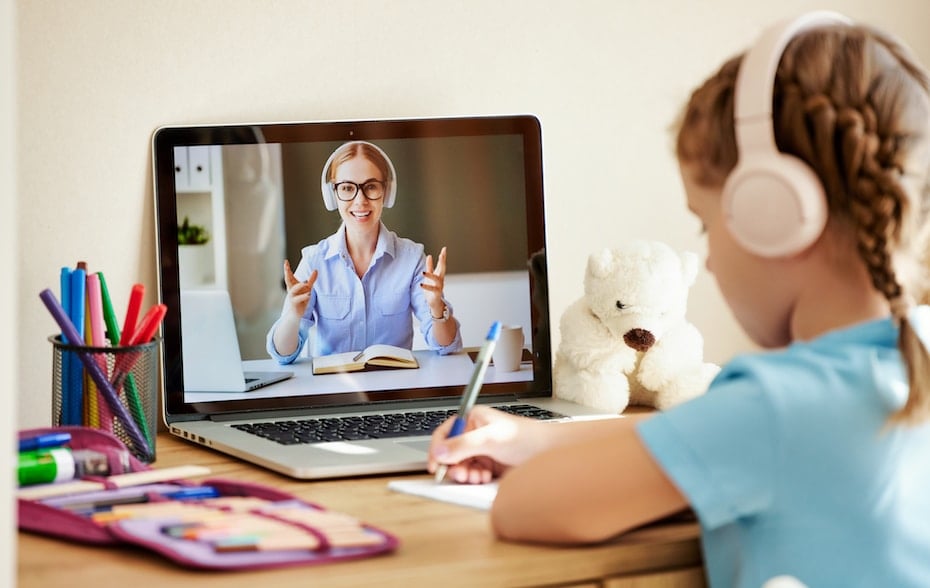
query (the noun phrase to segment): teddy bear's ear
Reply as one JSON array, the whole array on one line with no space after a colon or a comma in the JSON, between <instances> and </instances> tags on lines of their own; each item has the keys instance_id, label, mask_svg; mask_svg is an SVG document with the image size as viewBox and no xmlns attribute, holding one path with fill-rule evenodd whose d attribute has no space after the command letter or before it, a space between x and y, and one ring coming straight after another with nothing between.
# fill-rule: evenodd
<instances>
[{"instance_id":1,"label":"teddy bear's ear","mask_svg":"<svg viewBox=\"0 0 930 588\"><path fill-rule=\"evenodd\" d=\"M683 276L687 285L690 286L694 284L698 269L698 255L689 251L684 251L681 255Z\"/></svg>"},{"instance_id":2,"label":"teddy bear's ear","mask_svg":"<svg viewBox=\"0 0 930 588\"><path fill-rule=\"evenodd\" d=\"M599 252L593 253L589 256L588 263L588 273L594 277L598 278L602 278L606 276L612 271L613 263L613 254L609 249L605 248Z\"/></svg>"}]
</instances>

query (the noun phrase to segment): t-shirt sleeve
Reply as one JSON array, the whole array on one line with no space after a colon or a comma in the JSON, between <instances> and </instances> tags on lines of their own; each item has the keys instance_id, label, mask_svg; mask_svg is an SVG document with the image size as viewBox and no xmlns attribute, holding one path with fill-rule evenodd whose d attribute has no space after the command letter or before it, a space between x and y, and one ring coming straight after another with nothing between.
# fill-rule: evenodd
<instances>
[{"instance_id":1,"label":"t-shirt sleeve","mask_svg":"<svg viewBox=\"0 0 930 588\"><path fill-rule=\"evenodd\" d=\"M705 529L713 529L739 518L749 516L766 508L772 500L774 463L777 447L773 429L771 407L759 384L748 377L717 377L707 394L641 422L637 428L640 437L649 452L689 501Z\"/></svg>"}]
</instances>

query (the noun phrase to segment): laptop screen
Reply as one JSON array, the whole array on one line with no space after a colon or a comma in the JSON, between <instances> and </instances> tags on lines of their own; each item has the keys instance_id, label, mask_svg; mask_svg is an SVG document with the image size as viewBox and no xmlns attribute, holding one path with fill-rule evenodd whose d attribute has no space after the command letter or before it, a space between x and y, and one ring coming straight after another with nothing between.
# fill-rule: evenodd
<instances>
[{"instance_id":1,"label":"laptop screen","mask_svg":"<svg viewBox=\"0 0 930 588\"><path fill-rule=\"evenodd\" d=\"M551 395L551 379L540 124L534 116L509 116L161 127L152 135L160 297L168 307L163 332L163 375L167 421L255 411L285 411L402 401L458 399L469 378L475 356L493 321L520 327L524 335L524 362L516 372L488 370L480 397L512 398ZM422 299L417 313L416 294L398 298L393 312L401 313L402 344L420 358L419 368L312 374L313 356L331 353L346 342L381 342L386 322L372 316L402 280L374 279L385 247L396 267L400 265L402 248L420 270L429 255L436 270L442 248L446 251L442 295L457 329L455 344L443 348L423 322ZM355 266L358 275L319 276L322 247L348 264L354 244L345 242L351 230L339 206L352 190L356 199L380 200L380 232L392 234L393 244L381 243L368 270ZM285 261L301 281L312 268L318 271L315 297L303 320L302 345L294 358L274 348L270 331L287 312ZM390 178L364 178L336 193L329 170L350 141L373 146L388 162ZM212 387L209 380L227 378L241 363L244 379L283 372L291 376L253 389ZM325 301L334 289L346 291L345 304ZM407 276L409 283L431 282L417 276ZM375 205L359 206L362 216Z\"/></svg>"}]
</instances>

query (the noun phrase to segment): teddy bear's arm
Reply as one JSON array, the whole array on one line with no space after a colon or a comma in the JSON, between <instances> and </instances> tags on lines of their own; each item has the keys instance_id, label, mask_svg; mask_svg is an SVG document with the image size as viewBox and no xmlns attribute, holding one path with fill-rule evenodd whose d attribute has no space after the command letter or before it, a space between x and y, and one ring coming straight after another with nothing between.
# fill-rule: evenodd
<instances>
[{"instance_id":1,"label":"teddy bear's arm","mask_svg":"<svg viewBox=\"0 0 930 588\"><path fill-rule=\"evenodd\" d=\"M651 391L654 400L650 404L660 409L665 409L703 393L720 368L715 364L703 362L703 339L699 331L690 323L683 322L665 334L643 357L638 370L638 379L641 385Z\"/></svg>"},{"instance_id":2,"label":"teddy bear's arm","mask_svg":"<svg viewBox=\"0 0 930 588\"><path fill-rule=\"evenodd\" d=\"M600 371L611 371L620 372L631 369L635 361L635 356L622 341L616 339L603 324L581 301L576 301L562 316L560 322L561 341L557 352L578 369L594 369Z\"/></svg>"}]
</instances>

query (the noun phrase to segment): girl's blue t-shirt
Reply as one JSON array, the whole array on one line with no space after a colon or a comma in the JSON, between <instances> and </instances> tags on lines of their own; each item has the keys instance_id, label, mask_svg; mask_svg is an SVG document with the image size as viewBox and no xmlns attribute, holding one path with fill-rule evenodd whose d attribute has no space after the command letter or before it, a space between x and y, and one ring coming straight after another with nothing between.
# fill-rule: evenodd
<instances>
[{"instance_id":1,"label":"girl's blue t-shirt","mask_svg":"<svg viewBox=\"0 0 930 588\"><path fill-rule=\"evenodd\" d=\"M915 427L887 425L887 417L905 401L908 382L897 346L898 329L888 319L831 332L813 341L794 344L784 350L737 357L722 370L705 395L640 423L637 431L649 451L689 501L700 521L706 572L712 587L757 587L774 576L792 575L812 588L823 586L930 586L930 423ZM925 343L930 341L930 307L918 307L911 312L911 322Z\"/></svg>"}]
</instances>

